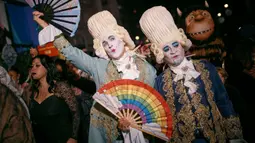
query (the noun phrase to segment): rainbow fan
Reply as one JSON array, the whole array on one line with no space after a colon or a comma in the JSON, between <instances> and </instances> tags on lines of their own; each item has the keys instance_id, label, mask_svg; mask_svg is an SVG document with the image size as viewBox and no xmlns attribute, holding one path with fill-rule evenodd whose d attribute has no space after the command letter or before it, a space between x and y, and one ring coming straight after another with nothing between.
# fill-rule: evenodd
<instances>
[{"instance_id":1,"label":"rainbow fan","mask_svg":"<svg viewBox=\"0 0 255 143\"><path fill-rule=\"evenodd\" d=\"M131 122L131 127L135 128L146 133L157 137L168 142L172 134L172 118L169 106L161 95L154 89L148 85L142 82L134 80L122 79L120 80L116 80L109 83L100 88L96 94L93 97L96 101L113 114L118 118L125 117Z\"/></svg>"}]
</instances>

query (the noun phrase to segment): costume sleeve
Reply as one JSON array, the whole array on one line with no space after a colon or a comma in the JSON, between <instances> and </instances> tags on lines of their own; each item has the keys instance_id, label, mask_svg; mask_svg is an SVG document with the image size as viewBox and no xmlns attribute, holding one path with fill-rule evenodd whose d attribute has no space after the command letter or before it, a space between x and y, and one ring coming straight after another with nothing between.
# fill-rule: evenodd
<instances>
[{"instance_id":1,"label":"costume sleeve","mask_svg":"<svg viewBox=\"0 0 255 143\"><path fill-rule=\"evenodd\" d=\"M239 118L234 110L233 106L230 100L229 99L227 92L217 72L215 67L213 65L209 65L210 76L212 81L212 85L214 93L214 96L217 107L219 110L223 118L223 120L224 128L225 128L228 139L242 139L242 129L241 124Z\"/></svg>"},{"instance_id":2,"label":"costume sleeve","mask_svg":"<svg viewBox=\"0 0 255 143\"><path fill-rule=\"evenodd\" d=\"M154 90L155 88L166 101L165 93L162 88L162 84L165 84L162 82L164 82L162 78L162 74L164 73L160 74L157 78L155 78L154 86Z\"/></svg>"},{"instance_id":3,"label":"costume sleeve","mask_svg":"<svg viewBox=\"0 0 255 143\"><path fill-rule=\"evenodd\" d=\"M57 96L64 99L70 110L72 115L72 123L73 127L72 136L71 138L77 139L78 132L79 128L80 120L80 114L79 110L78 103L74 94L70 86L65 82L58 82L56 85L54 92L56 96Z\"/></svg>"},{"instance_id":4,"label":"costume sleeve","mask_svg":"<svg viewBox=\"0 0 255 143\"><path fill-rule=\"evenodd\" d=\"M104 68L106 67L102 66L104 67L101 66L104 65L106 66L108 62L106 60L97 58L94 58L88 55L83 51L77 48L72 46L65 38L61 31L53 26L51 25L50 25L46 27L39 33L39 41L40 45L49 42L53 41L54 45L64 56L64 57L78 68L86 72L87 72L94 77L97 76L98 72L101 72L97 70L100 66L102 70Z\"/></svg>"},{"instance_id":5,"label":"costume sleeve","mask_svg":"<svg viewBox=\"0 0 255 143\"><path fill-rule=\"evenodd\" d=\"M149 83L148 81L149 85L153 86L154 84L155 86L155 80L157 76L156 74L157 72L155 68L147 62L148 66L149 65L148 69L150 72L149 71L150 76L149 74L150 78L149 80L151 81Z\"/></svg>"},{"instance_id":6,"label":"costume sleeve","mask_svg":"<svg viewBox=\"0 0 255 143\"><path fill-rule=\"evenodd\" d=\"M1 141L4 141L1 143L12 143L16 142L29 143L33 143L35 142L33 137L32 128L29 120L28 119L28 118L20 116L11 116L10 120L9 118L8 129L5 129L7 130L3 132L3 135Z\"/></svg>"},{"instance_id":7,"label":"costume sleeve","mask_svg":"<svg viewBox=\"0 0 255 143\"><path fill-rule=\"evenodd\" d=\"M154 89L156 89L159 93L159 87L158 82L156 77L154 85Z\"/></svg>"},{"instance_id":8,"label":"costume sleeve","mask_svg":"<svg viewBox=\"0 0 255 143\"><path fill-rule=\"evenodd\" d=\"M0 99L1 112L0 125L0 142L3 143L17 143L15 142L24 143L35 143L34 138L30 121L26 115L25 111L22 104L19 101L14 93L13 93L6 87L2 85L0 85L0 90L1 94Z\"/></svg>"},{"instance_id":9,"label":"costume sleeve","mask_svg":"<svg viewBox=\"0 0 255 143\"><path fill-rule=\"evenodd\" d=\"M96 91L96 87L95 82L86 78L81 77L81 78L76 81L72 81L77 83L78 84L73 83L75 84L71 84L74 85L83 91L90 94L94 94Z\"/></svg>"},{"instance_id":10,"label":"costume sleeve","mask_svg":"<svg viewBox=\"0 0 255 143\"><path fill-rule=\"evenodd\" d=\"M40 31L38 36L39 38L38 37L39 41L39 44L42 45L46 44L46 43L54 41L55 36L57 36L63 33L62 32L62 31L56 28L50 24L49 25Z\"/></svg>"},{"instance_id":11,"label":"costume sleeve","mask_svg":"<svg viewBox=\"0 0 255 143\"><path fill-rule=\"evenodd\" d=\"M33 86L29 85L25 87L21 96L22 98L25 102L28 107L29 107L30 103L30 98L32 94L32 87Z\"/></svg>"},{"instance_id":12,"label":"costume sleeve","mask_svg":"<svg viewBox=\"0 0 255 143\"><path fill-rule=\"evenodd\" d=\"M94 79L97 73L98 74L100 72L105 72L104 70L98 71L98 69L105 69L107 68L103 66L107 66L108 61L94 57L92 57L87 54L80 49L77 48L72 46L65 38L62 34L55 38L54 45L66 58L68 60L72 63L78 68L88 73L93 76ZM106 63L104 64L101 63Z\"/></svg>"},{"instance_id":13,"label":"costume sleeve","mask_svg":"<svg viewBox=\"0 0 255 143\"><path fill-rule=\"evenodd\" d=\"M99 129L90 124L89 133L89 141L87 142L92 143L102 143L106 142L107 139L103 136L101 132L103 131Z\"/></svg>"}]
</instances>

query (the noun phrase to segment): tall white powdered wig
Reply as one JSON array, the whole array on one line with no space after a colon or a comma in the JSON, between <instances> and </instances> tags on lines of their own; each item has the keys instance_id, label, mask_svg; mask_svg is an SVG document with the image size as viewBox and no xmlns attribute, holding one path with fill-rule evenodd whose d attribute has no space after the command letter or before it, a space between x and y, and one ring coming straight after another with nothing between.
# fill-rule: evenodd
<instances>
[{"instance_id":1,"label":"tall white powdered wig","mask_svg":"<svg viewBox=\"0 0 255 143\"><path fill-rule=\"evenodd\" d=\"M113 16L109 11L104 10L95 14L89 18L87 23L90 34L92 35L94 39L93 42L93 47L95 50L96 55L100 57L105 59L109 59L109 58L104 49L102 45L102 39L105 34L113 34L121 39L125 44L126 50L131 50L135 48L135 45L126 29L125 28L118 25L116 20Z\"/></svg>"},{"instance_id":2,"label":"tall white powdered wig","mask_svg":"<svg viewBox=\"0 0 255 143\"><path fill-rule=\"evenodd\" d=\"M161 6L155 6L145 11L142 16L139 22L141 28L143 32L150 41L152 43L151 48L152 51L156 57L157 63L163 63L163 61L164 55L162 49L159 47L170 42L179 41L184 49L187 50L191 47L192 43L191 42L186 36L184 33L183 29L178 29L171 14L165 7Z\"/></svg>"}]
</instances>

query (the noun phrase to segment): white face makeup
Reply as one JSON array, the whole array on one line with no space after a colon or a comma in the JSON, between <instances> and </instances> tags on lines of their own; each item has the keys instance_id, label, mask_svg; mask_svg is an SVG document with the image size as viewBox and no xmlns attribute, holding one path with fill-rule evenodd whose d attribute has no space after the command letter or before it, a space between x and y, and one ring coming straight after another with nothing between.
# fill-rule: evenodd
<instances>
[{"instance_id":1,"label":"white face makeup","mask_svg":"<svg viewBox=\"0 0 255 143\"><path fill-rule=\"evenodd\" d=\"M162 46L162 48L164 55L164 61L171 66L176 66L180 65L183 60L184 60L185 54L184 50L180 43L176 41L172 42L170 42Z\"/></svg>"},{"instance_id":2,"label":"white face makeup","mask_svg":"<svg viewBox=\"0 0 255 143\"><path fill-rule=\"evenodd\" d=\"M120 59L123 55L125 51L124 43L121 39L116 36L112 34L106 34L102 39L102 45L109 57L116 60Z\"/></svg>"}]
</instances>

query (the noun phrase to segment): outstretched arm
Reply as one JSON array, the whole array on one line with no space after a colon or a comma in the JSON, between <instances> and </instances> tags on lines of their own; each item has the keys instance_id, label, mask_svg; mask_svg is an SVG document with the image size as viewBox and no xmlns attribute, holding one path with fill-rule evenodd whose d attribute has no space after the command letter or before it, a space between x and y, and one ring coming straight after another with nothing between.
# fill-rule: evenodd
<instances>
[{"instance_id":1,"label":"outstretched arm","mask_svg":"<svg viewBox=\"0 0 255 143\"><path fill-rule=\"evenodd\" d=\"M78 48L74 47L67 41L62 33L62 31L56 28L52 25L47 23L39 17L43 15L43 14L39 12L34 12L33 14L36 22L43 27L39 34L39 41L40 45L46 44L46 43L54 41L54 46L64 55L66 59L76 66L78 68L89 73L91 75L92 75L96 83L99 83L100 77L102 77L104 74L108 61L104 60L105 59L94 58L88 55L84 52Z\"/></svg>"}]
</instances>

